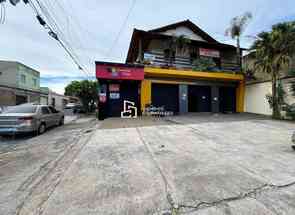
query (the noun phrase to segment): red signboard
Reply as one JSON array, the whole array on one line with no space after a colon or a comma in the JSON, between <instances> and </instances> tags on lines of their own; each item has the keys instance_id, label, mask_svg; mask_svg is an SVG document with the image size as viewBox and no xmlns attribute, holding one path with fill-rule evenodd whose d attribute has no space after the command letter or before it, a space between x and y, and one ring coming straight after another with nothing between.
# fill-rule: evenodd
<instances>
[{"instance_id":1,"label":"red signboard","mask_svg":"<svg viewBox=\"0 0 295 215\"><path fill-rule=\"evenodd\" d=\"M220 58L220 52L218 50L210 49L200 48L199 51L200 51L200 55L203 56L216 58Z\"/></svg>"},{"instance_id":2,"label":"red signboard","mask_svg":"<svg viewBox=\"0 0 295 215\"><path fill-rule=\"evenodd\" d=\"M109 64L111 65L106 64L102 65L98 64L96 66L96 77L99 79L103 79L122 80L143 80L144 78L144 68L142 67L134 67L122 64L114 65L116 64Z\"/></svg>"},{"instance_id":3,"label":"red signboard","mask_svg":"<svg viewBox=\"0 0 295 215\"><path fill-rule=\"evenodd\" d=\"M112 92L116 92L120 91L120 85L118 84L110 84L109 87L109 91Z\"/></svg>"}]
</instances>

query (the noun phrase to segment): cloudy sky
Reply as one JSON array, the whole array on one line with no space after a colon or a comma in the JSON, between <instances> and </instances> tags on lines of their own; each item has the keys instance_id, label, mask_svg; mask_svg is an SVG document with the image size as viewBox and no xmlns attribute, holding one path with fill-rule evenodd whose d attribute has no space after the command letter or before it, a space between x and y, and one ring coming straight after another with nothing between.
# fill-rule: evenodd
<instances>
[{"instance_id":1,"label":"cloudy sky","mask_svg":"<svg viewBox=\"0 0 295 215\"><path fill-rule=\"evenodd\" d=\"M133 28L147 30L180 21L189 19L221 42L230 43L234 42L229 38L224 36L224 31L228 26L232 17L242 14L247 11L251 11L254 17L247 29L242 40L244 47L248 47L252 41L251 37L262 31L267 31L275 23L288 20L295 20L295 0L249 0L245 1L237 0L183 0L179 1L165 0L137 0L125 26L123 24L133 0L59 0L43 0L44 4L59 25L65 39L69 44L88 74L94 77L94 60L124 62L127 52ZM33 10L27 5L22 3L15 7L6 4L6 19L4 24L0 24L0 59L18 61L36 69L41 72L41 86L47 86L61 94L64 90L64 86L74 80L85 79L86 74L81 72L56 41L49 37L45 29L40 26L35 17ZM122 26L124 26L117 40L116 38Z\"/></svg>"}]
</instances>

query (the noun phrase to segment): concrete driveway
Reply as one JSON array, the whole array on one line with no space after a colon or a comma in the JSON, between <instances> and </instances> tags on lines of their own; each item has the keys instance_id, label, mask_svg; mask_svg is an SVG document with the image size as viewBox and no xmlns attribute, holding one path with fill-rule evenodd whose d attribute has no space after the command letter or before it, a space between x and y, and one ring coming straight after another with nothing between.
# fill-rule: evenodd
<instances>
[{"instance_id":1,"label":"concrete driveway","mask_svg":"<svg viewBox=\"0 0 295 215\"><path fill-rule=\"evenodd\" d=\"M64 214L73 215L96 214L202 214L235 214L256 215L271 214L295 214L295 152L291 150L290 137L295 127L294 123L276 121L251 115L240 114L235 115L218 115L173 117L168 119L161 119L161 123L144 127L145 123L130 122L128 128L107 129L109 121L103 123L102 128L93 133L90 141L86 144L66 171L58 184L46 185L41 196L48 191L48 195L41 202L37 194L28 198L19 214ZM111 119L114 123L122 119ZM47 187L52 185L53 189Z\"/></svg>"}]
</instances>

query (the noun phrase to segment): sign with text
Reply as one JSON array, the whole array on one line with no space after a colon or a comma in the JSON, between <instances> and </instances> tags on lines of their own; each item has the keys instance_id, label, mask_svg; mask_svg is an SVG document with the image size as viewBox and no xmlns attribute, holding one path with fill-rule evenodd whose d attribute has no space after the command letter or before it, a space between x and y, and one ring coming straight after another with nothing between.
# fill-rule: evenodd
<instances>
[{"instance_id":1,"label":"sign with text","mask_svg":"<svg viewBox=\"0 0 295 215\"><path fill-rule=\"evenodd\" d=\"M110 84L109 87L109 91L112 92L119 92L120 90L120 85L118 84Z\"/></svg>"},{"instance_id":2,"label":"sign with text","mask_svg":"<svg viewBox=\"0 0 295 215\"><path fill-rule=\"evenodd\" d=\"M104 103L105 103L107 99L106 94L107 93L100 93L99 96L99 102Z\"/></svg>"},{"instance_id":3,"label":"sign with text","mask_svg":"<svg viewBox=\"0 0 295 215\"><path fill-rule=\"evenodd\" d=\"M216 58L220 58L220 52L218 50L210 49L201 48L199 49L200 55L201 56L203 56Z\"/></svg>"},{"instance_id":4,"label":"sign with text","mask_svg":"<svg viewBox=\"0 0 295 215\"><path fill-rule=\"evenodd\" d=\"M142 67L134 67L126 65L127 66L121 65L123 66L104 65L96 65L96 76L98 79L102 79L121 80L143 80L144 78L144 68Z\"/></svg>"},{"instance_id":5,"label":"sign with text","mask_svg":"<svg viewBox=\"0 0 295 215\"><path fill-rule=\"evenodd\" d=\"M110 93L109 97L111 97L109 98L114 100L115 99L120 99L120 93Z\"/></svg>"}]
</instances>

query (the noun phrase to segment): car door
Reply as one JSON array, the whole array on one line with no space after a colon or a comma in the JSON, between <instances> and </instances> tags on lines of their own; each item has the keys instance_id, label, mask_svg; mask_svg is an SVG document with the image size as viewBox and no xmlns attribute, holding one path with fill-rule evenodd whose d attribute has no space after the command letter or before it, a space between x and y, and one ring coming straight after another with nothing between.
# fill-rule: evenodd
<instances>
[{"instance_id":1,"label":"car door","mask_svg":"<svg viewBox=\"0 0 295 215\"><path fill-rule=\"evenodd\" d=\"M51 113L48 107L44 106L42 106L41 109L41 122L45 122L46 126L47 127L51 127L53 124L53 122L51 118Z\"/></svg>"},{"instance_id":2,"label":"car door","mask_svg":"<svg viewBox=\"0 0 295 215\"><path fill-rule=\"evenodd\" d=\"M52 120L52 124L54 125L58 125L61 119L59 111L57 111L54 107L50 106L49 107L49 108L51 112L52 118L51 116Z\"/></svg>"}]
</instances>

